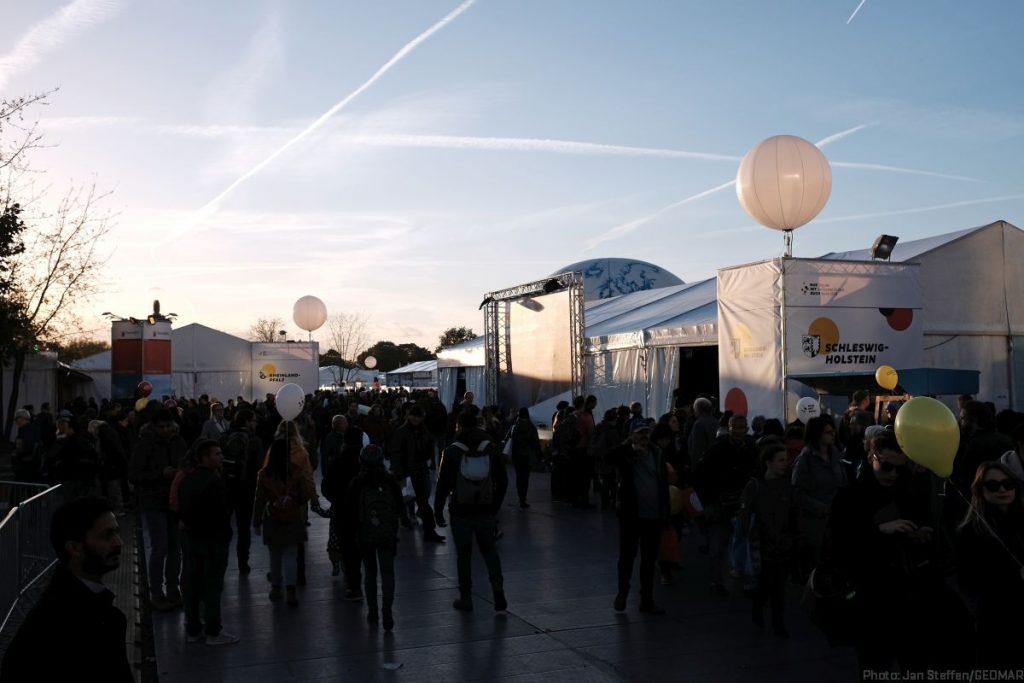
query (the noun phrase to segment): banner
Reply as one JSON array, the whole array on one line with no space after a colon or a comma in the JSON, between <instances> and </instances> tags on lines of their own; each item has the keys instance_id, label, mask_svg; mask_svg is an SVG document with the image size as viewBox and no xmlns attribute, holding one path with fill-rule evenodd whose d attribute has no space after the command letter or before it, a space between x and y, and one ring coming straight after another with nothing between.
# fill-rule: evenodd
<instances>
[{"instance_id":1,"label":"banner","mask_svg":"<svg viewBox=\"0 0 1024 683\"><path fill-rule=\"evenodd\" d=\"M718 271L718 341L721 409L744 415L781 415L782 395L782 345L778 298L776 294L781 274L778 262L771 261L747 266Z\"/></svg>"},{"instance_id":2,"label":"banner","mask_svg":"<svg viewBox=\"0 0 1024 683\"><path fill-rule=\"evenodd\" d=\"M252 398L262 400L269 394L275 394L284 384L293 383L299 385L305 393L312 394L319 386L319 354L317 342L310 343L306 342L282 343L252 343Z\"/></svg>"}]
</instances>

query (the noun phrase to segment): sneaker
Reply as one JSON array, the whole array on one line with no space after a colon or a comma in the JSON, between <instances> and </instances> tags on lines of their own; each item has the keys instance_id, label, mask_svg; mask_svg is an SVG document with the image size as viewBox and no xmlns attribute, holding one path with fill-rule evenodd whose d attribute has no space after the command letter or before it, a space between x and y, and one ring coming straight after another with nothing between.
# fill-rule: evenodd
<instances>
[{"instance_id":1,"label":"sneaker","mask_svg":"<svg viewBox=\"0 0 1024 683\"><path fill-rule=\"evenodd\" d=\"M657 616L665 615L667 613L664 609L657 606L652 602L646 603L641 603L639 610L640 612Z\"/></svg>"},{"instance_id":2,"label":"sneaker","mask_svg":"<svg viewBox=\"0 0 1024 683\"><path fill-rule=\"evenodd\" d=\"M453 602L453 608L459 611L466 612L473 611L473 606L471 594L466 593L460 595L460 597Z\"/></svg>"},{"instance_id":3,"label":"sneaker","mask_svg":"<svg viewBox=\"0 0 1024 683\"><path fill-rule=\"evenodd\" d=\"M424 535L424 541L429 542L433 542L442 543L446 542L446 538L440 535L435 532L431 532Z\"/></svg>"},{"instance_id":4,"label":"sneaker","mask_svg":"<svg viewBox=\"0 0 1024 683\"><path fill-rule=\"evenodd\" d=\"M383 627L386 632L391 631L394 627L394 621L393 614L391 608L384 607L383 610Z\"/></svg>"},{"instance_id":5,"label":"sneaker","mask_svg":"<svg viewBox=\"0 0 1024 683\"><path fill-rule=\"evenodd\" d=\"M269 594L269 598L272 602L276 602L282 600L283 594L281 588L277 586L273 586Z\"/></svg>"},{"instance_id":6,"label":"sneaker","mask_svg":"<svg viewBox=\"0 0 1024 683\"><path fill-rule=\"evenodd\" d=\"M183 606L183 599L180 590L176 589L168 590L166 597L167 601L176 608Z\"/></svg>"},{"instance_id":7,"label":"sneaker","mask_svg":"<svg viewBox=\"0 0 1024 683\"><path fill-rule=\"evenodd\" d=\"M359 601L363 600L363 595L362 591L350 588L346 590L344 595L344 599L348 601Z\"/></svg>"},{"instance_id":8,"label":"sneaker","mask_svg":"<svg viewBox=\"0 0 1024 683\"><path fill-rule=\"evenodd\" d=\"M613 604L615 611L620 612L624 611L626 608L627 595L623 593L618 593L615 598Z\"/></svg>"},{"instance_id":9,"label":"sneaker","mask_svg":"<svg viewBox=\"0 0 1024 683\"><path fill-rule=\"evenodd\" d=\"M169 612L176 609L175 605L171 602L162 594L156 594L150 597L150 604L152 609L159 612Z\"/></svg>"},{"instance_id":10,"label":"sneaker","mask_svg":"<svg viewBox=\"0 0 1024 683\"><path fill-rule=\"evenodd\" d=\"M187 635L186 640L187 643L195 643L203 641L205 637L202 633L195 635Z\"/></svg>"},{"instance_id":11,"label":"sneaker","mask_svg":"<svg viewBox=\"0 0 1024 683\"><path fill-rule=\"evenodd\" d=\"M494 538L495 540L499 540L505 536L504 531L499 528L495 530L494 534Z\"/></svg>"},{"instance_id":12,"label":"sneaker","mask_svg":"<svg viewBox=\"0 0 1024 683\"><path fill-rule=\"evenodd\" d=\"M667 575L663 574L660 577L660 585L667 586L672 585L672 577Z\"/></svg>"},{"instance_id":13,"label":"sneaker","mask_svg":"<svg viewBox=\"0 0 1024 683\"><path fill-rule=\"evenodd\" d=\"M494 611L499 612L507 611L508 607L507 599L503 590L495 590L493 594L494 604Z\"/></svg>"},{"instance_id":14,"label":"sneaker","mask_svg":"<svg viewBox=\"0 0 1024 683\"><path fill-rule=\"evenodd\" d=\"M220 646L234 644L239 642L239 637L222 630L217 636L207 636L205 641L207 646Z\"/></svg>"}]
</instances>

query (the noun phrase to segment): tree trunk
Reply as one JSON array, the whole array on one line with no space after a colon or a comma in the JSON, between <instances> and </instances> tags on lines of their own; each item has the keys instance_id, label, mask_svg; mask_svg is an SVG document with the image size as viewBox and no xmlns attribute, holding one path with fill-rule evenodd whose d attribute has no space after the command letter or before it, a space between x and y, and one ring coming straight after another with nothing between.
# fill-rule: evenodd
<instances>
[{"instance_id":1,"label":"tree trunk","mask_svg":"<svg viewBox=\"0 0 1024 683\"><path fill-rule=\"evenodd\" d=\"M4 434L9 435L13 429L15 412L16 412L18 403L20 380L23 373L25 361L25 350L18 349L13 352L14 364L12 375L12 384L6 409L6 414L4 418Z\"/></svg>"}]
</instances>

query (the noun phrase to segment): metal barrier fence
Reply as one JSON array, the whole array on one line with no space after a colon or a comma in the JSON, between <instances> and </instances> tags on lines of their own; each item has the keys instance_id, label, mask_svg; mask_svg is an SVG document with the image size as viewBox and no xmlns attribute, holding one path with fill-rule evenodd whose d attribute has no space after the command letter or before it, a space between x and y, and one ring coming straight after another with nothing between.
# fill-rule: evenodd
<instances>
[{"instance_id":1,"label":"metal barrier fence","mask_svg":"<svg viewBox=\"0 0 1024 683\"><path fill-rule=\"evenodd\" d=\"M0 485L0 490L9 492L8 502L17 500L18 504L10 508L0 524L0 619L0 634L32 606L21 604L27 593L37 587L57 561L49 539L50 522L55 509L63 502L64 492L60 484L46 489L46 486L2 481Z\"/></svg>"}]
</instances>

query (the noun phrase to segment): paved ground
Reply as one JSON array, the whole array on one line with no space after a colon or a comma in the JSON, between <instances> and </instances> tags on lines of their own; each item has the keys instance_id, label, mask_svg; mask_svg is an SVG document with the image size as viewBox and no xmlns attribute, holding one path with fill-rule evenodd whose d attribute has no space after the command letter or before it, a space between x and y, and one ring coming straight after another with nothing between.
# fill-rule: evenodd
<instances>
[{"instance_id":1,"label":"paved ground","mask_svg":"<svg viewBox=\"0 0 1024 683\"><path fill-rule=\"evenodd\" d=\"M749 624L749 603L740 596L722 599L707 594L707 558L698 554L696 537L684 538L684 569L673 586L656 586L656 599L669 610L666 617L639 615L635 595L626 613L615 613L611 606L616 587L617 521L613 513L573 510L549 500L547 475L539 474L530 482L535 492L530 511L508 506L501 515L506 537L499 542L510 608L507 615L494 615L483 563L474 556L475 612L463 615L450 608L456 593L454 546L423 545L418 533L402 531L397 564L396 629L392 635L368 628L362 603L343 602L340 578L332 580L325 552L327 520L314 519L308 551L308 586L301 590L298 608L268 601L267 556L263 546L254 547L251 576L239 577L233 559L225 582L224 627L242 637L242 643L218 649L185 643L182 613L153 615L160 679L172 683L303 681L514 681L579 682L647 681L852 681L858 678L852 650L831 650L798 609L796 591L791 591L788 622L793 638L783 642Z\"/></svg>"}]
</instances>

